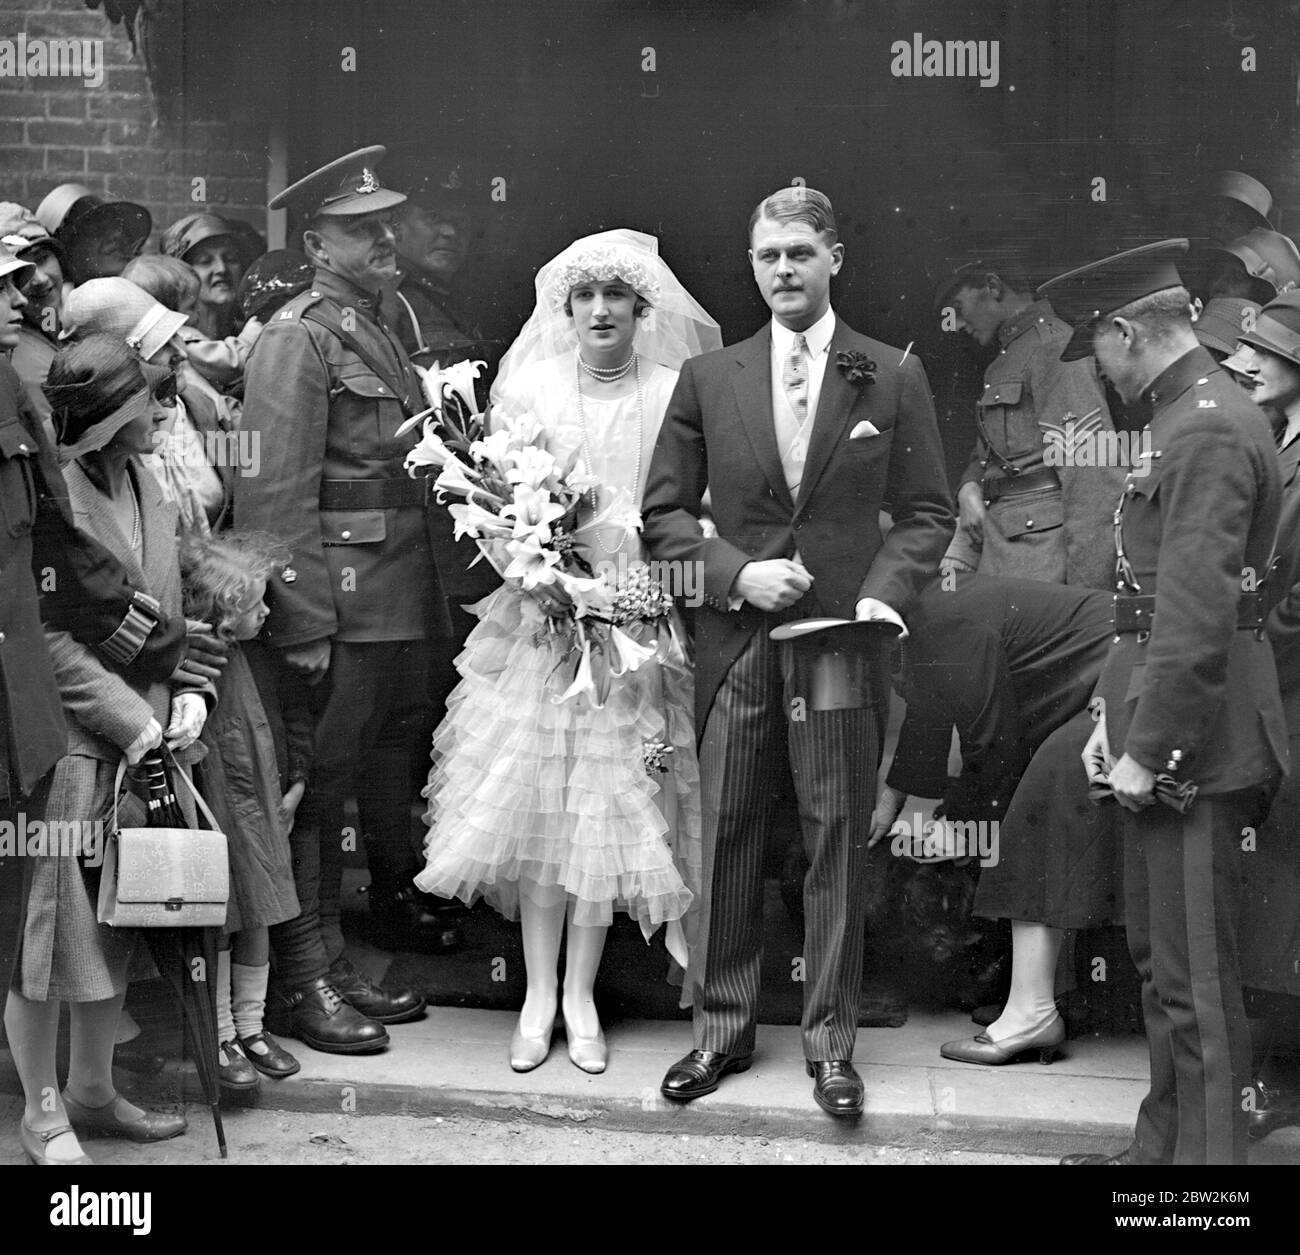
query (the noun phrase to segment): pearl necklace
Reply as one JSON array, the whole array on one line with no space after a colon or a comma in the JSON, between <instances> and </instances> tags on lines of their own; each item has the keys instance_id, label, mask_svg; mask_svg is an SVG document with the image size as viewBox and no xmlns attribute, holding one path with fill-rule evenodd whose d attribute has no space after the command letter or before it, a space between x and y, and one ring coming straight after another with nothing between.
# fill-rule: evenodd
<instances>
[{"instance_id":1,"label":"pearl necklace","mask_svg":"<svg viewBox=\"0 0 1300 1255\"><path fill-rule=\"evenodd\" d=\"M634 505L638 499L642 465L644 434L644 398L638 358L635 352L622 369L623 374L634 368L638 409L638 424L636 448L636 463L632 493L632 500ZM580 370L576 375L578 411L584 457L589 475L593 473L593 468L588 431L583 404L583 397ZM601 550L610 555L617 553L632 529L624 527L620 539L612 548L608 546L600 530L596 529L596 538ZM597 486L590 488L590 497L593 515L598 513ZM587 367L579 355L577 359L579 367Z\"/></svg>"},{"instance_id":2,"label":"pearl necklace","mask_svg":"<svg viewBox=\"0 0 1300 1255\"><path fill-rule=\"evenodd\" d=\"M636 357L635 350L621 366L608 368L596 367L586 362L579 351L577 360L580 366L588 375L599 382L615 382L626 376L633 367Z\"/></svg>"}]
</instances>

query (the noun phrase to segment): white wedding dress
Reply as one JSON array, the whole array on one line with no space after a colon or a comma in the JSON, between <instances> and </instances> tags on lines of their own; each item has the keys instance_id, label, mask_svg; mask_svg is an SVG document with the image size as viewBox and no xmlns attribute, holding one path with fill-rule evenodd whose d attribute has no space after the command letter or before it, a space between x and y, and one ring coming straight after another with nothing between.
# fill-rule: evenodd
<instances>
[{"instance_id":1,"label":"white wedding dress","mask_svg":"<svg viewBox=\"0 0 1300 1255\"><path fill-rule=\"evenodd\" d=\"M426 868L415 879L421 889L469 903L481 896L511 921L518 917L520 889L542 903L570 894L579 925L608 925L616 909L636 917L646 938L667 924L666 945L680 965L687 965L683 920L698 894L700 875L700 796L693 724L692 676L687 661L650 661L614 682L603 709L581 696L556 704L572 675L536 601L508 583L472 608L480 619L455 662L462 678L448 700L446 716L434 736L427 800ZM605 401L583 396L592 473L599 480L598 511L605 511L620 491L638 508L658 432L677 374L641 359L644 416L637 483L639 417L637 395ZM582 447L574 353L520 369L495 404L500 410L530 413L542 421L557 460ZM619 526L592 527L588 501L576 535L591 566L643 559L640 536ZM666 773L650 775L644 764L643 745L657 739L672 748Z\"/></svg>"}]
</instances>

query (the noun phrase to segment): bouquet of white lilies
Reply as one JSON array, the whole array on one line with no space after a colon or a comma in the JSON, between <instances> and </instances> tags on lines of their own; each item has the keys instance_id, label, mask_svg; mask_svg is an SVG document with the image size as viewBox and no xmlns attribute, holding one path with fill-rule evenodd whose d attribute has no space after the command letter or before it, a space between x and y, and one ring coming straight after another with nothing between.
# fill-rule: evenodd
<instances>
[{"instance_id":1,"label":"bouquet of white lilies","mask_svg":"<svg viewBox=\"0 0 1300 1255\"><path fill-rule=\"evenodd\" d=\"M471 536L507 582L514 582L546 611L541 632L552 637L559 648L557 667L573 667L572 678L557 704L585 693L595 706L603 706L614 682L652 658L683 655L670 619L671 601L641 562L629 565L622 580L595 572L575 537L580 501L598 486L576 450L561 462L548 447L546 430L532 414L493 415L490 433L486 413L478 411L473 387L484 362L461 362L445 368L418 369L430 408L404 422L397 436L423 423L423 437L407 456L404 465L411 476L434 474L439 502L456 498L447 508L455 523L455 537ZM620 501L585 524L586 528L614 518L639 530L640 518L628 502Z\"/></svg>"}]
</instances>

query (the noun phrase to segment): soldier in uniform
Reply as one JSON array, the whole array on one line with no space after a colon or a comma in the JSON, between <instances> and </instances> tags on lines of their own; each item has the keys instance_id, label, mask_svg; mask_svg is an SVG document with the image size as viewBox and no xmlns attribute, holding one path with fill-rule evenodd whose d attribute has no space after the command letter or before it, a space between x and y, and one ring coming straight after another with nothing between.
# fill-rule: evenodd
<instances>
[{"instance_id":1,"label":"soldier in uniform","mask_svg":"<svg viewBox=\"0 0 1300 1255\"><path fill-rule=\"evenodd\" d=\"M1100 435L1115 431L1101 387L1088 365L1062 362L1059 355L1071 332L1046 301L1033 299L1026 282L1012 265L964 264L937 287L935 306L954 308L960 327L985 349L996 345L999 351L985 371L983 392L976 407L977 441L958 491L959 525L944 566L989 575L1042 580L1098 588L1109 587L1111 576L1105 547L1113 501L1121 489L1124 471L1119 465L1096 465L1119 446Z\"/></svg>"},{"instance_id":2,"label":"soldier in uniform","mask_svg":"<svg viewBox=\"0 0 1300 1255\"><path fill-rule=\"evenodd\" d=\"M1278 461L1268 421L1195 340L1188 297L1175 264L1188 248L1186 239L1144 245L1060 276L1040 288L1078 327L1063 356L1072 359L1091 354L1126 405L1142 400L1150 405L1150 447L1128 478L1115 517L1115 636L1097 689L1103 714L1083 754L1089 780L1109 786L1123 810L1125 912L1130 952L1139 971L1152 1077L1131 1145L1116 1155L1069 1155L1064 1164L1244 1163L1251 1046L1242 1000L1238 947L1244 831L1258 828L1287 760L1286 730L1259 584L1268 569L1281 501ZM1179 806L1156 801L1156 785Z\"/></svg>"},{"instance_id":3,"label":"soldier in uniform","mask_svg":"<svg viewBox=\"0 0 1300 1255\"><path fill-rule=\"evenodd\" d=\"M291 836L304 919L272 929L281 991L274 1030L344 1054L384 1046L362 1023L342 1021L338 994L370 1020L394 1024L420 1015L424 1000L410 991L387 991L358 974L344 957L340 920L344 800L356 795L371 876L370 913L385 940L409 946L440 926L411 882L418 865L412 842L412 743L425 722L428 641L447 632L445 606L428 534L425 481L408 477L402 462L419 435L393 436L406 417L424 406L406 353L379 311L380 286L396 277L396 250L391 214L405 197L381 186L373 171L385 149L372 146L336 160L277 195L270 208L291 207L303 217L302 248L315 268L311 288L291 299L268 321L249 360L243 427L261 441L261 474L239 478L235 508L239 525L279 534L293 554L269 592L265 638L287 665L317 683L316 768Z\"/></svg>"},{"instance_id":4,"label":"soldier in uniform","mask_svg":"<svg viewBox=\"0 0 1300 1255\"><path fill-rule=\"evenodd\" d=\"M79 641L95 648L108 664L142 678L162 681L184 667L189 677L215 678L221 664L217 643L201 633L188 651L185 621L163 615L155 599L133 590L119 561L97 542L77 530L54 450L5 353L14 346L25 301L17 285L26 282L34 267L0 246L0 822L15 824L21 814L42 819L50 774L69 744L60 695L46 647L42 623L68 631ZM8 988L9 968L16 949L22 878L16 859L0 858L0 988Z\"/></svg>"}]
</instances>

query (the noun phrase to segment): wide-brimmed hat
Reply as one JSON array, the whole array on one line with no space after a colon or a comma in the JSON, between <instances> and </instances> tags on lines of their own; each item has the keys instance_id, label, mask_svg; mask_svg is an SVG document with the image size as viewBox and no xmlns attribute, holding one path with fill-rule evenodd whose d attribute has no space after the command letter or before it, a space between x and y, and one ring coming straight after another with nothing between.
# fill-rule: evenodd
<instances>
[{"instance_id":1,"label":"wide-brimmed hat","mask_svg":"<svg viewBox=\"0 0 1300 1255\"><path fill-rule=\"evenodd\" d=\"M136 349L146 361L163 348L187 321L186 315L168 309L135 284L118 276L92 279L75 288L64 301L60 319L64 337L81 337L98 332L114 335Z\"/></svg>"},{"instance_id":2,"label":"wide-brimmed hat","mask_svg":"<svg viewBox=\"0 0 1300 1255\"><path fill-rule=\"evenodd\" d=\"M75 236L96 231L111 222L116 223L131 242L138 243L146 239L152 229L152 219L147 209L133 202L105 197L78 183L64 183L52 190L37 207L34 215L48 233L67 246Z\"/></svg>"},{"instance_id":3,"label":"wide-brimmed hat","mask_svg":"<svg viewBox=\"0 0 1300 1255\"><path fill-rule=\"evenodd\" d=\"M1093 330L1099 320L1133 302L1159 291L1185 286L1175 263L1187 252L1189 241L1185 238L1173 238L1142 245L1068 271L1044 283L1037 291L1037 298L1050 300L1057 315L1076 328L1061 356L1062 361L1078 360L1092 355Z\"/></svg>"}]
</instances>

